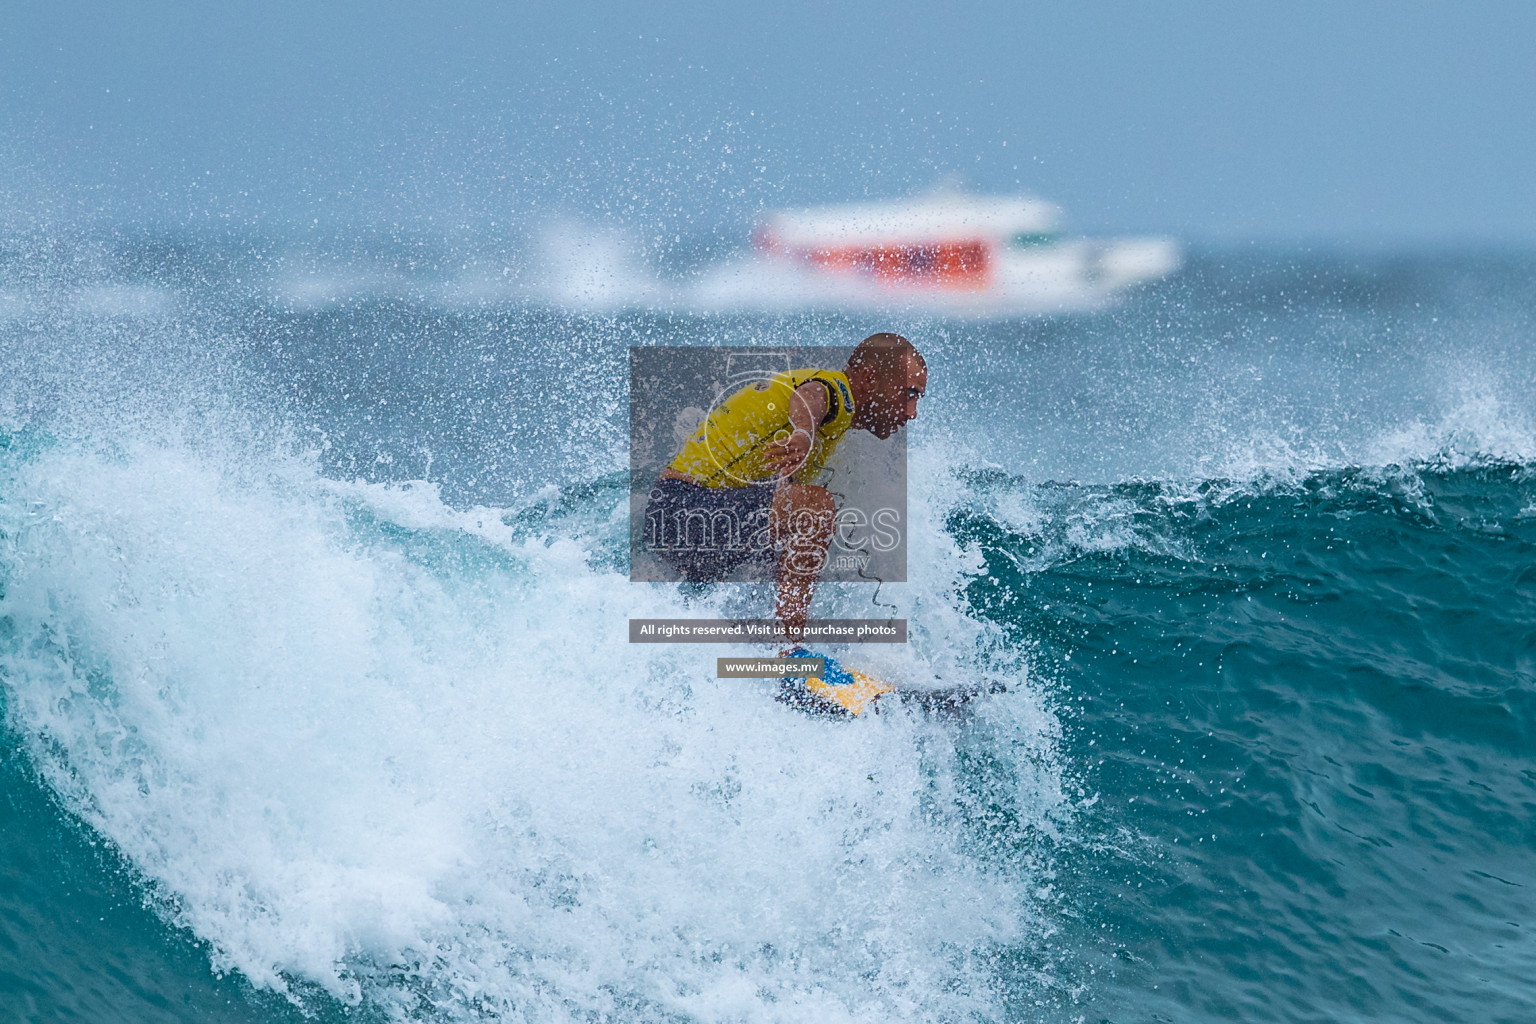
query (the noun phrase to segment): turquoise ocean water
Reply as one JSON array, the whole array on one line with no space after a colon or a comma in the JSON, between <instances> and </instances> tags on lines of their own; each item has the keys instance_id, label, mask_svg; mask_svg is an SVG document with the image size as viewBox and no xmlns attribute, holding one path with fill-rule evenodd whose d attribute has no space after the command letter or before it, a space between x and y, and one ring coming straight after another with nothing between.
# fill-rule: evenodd
<instances>
[{"instance_id":1,"label":"turquoise ocean water","mask_svg":"<svg viewBox=\"0 0 1536 1024\"><path fill-rule=\"evenodd\" d=\"M1511 254L1395 256L1303 251L1197 253L1183 273L1102 314L983 323L922 317L579 315L441 288L447 257L373 251L355 287L294 288L277 242L118 237L10 243L0 300L0 1017L46 1021L1525 1021L1536 1004L1536 770L1531 760L1536 674L1536 262ZM912 684L980 678L1009 684L958 721L894 713L848 723L812 720L774 703L772 684L714 679L715 648L625 644L627 617L752 613L766 596L746 588L698 594L626 582L626 349L634 344L847 344L877 329L903 330L927 353L933 384L910 434L910 582L824 591L826 614L901 614L913 623L908 647L842 653Z\"/></svg>"}]
</instances>

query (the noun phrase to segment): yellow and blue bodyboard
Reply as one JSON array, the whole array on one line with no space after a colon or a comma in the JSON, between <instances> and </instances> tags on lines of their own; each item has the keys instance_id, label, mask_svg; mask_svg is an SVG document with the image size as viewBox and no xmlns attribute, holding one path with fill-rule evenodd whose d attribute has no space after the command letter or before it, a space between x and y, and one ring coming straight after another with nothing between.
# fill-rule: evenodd
<instances>
[{"instance_id":1,"label":"yellow and blue bodyboard","mask_svg":"<svg viewBox=\"0 0 1536 1024\"><path fill-rule=\"evenodd\" d=\"M835 716L858 716L873 708L880 697L896 690L893 685L873 677L844 667L831 657L801 648L795 648L784 656L802 658L824 658L824 669L821 677L784 677L777 699L807 712Z\"/></svg>"}]
</instances>

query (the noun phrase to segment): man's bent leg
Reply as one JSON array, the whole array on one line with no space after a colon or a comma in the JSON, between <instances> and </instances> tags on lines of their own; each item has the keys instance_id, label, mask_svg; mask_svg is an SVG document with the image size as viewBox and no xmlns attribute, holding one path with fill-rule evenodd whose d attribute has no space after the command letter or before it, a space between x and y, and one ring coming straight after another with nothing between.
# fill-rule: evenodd
<instances>
[{"instance_id":1,"label":"man's bent leg","mask_svg":"<svg viewBox=\"0 0 1536 1024\"><path fill-rule=\"evenodd\" d=\"M662 563L676 572L678 580L693 583L720 582L729 579L745 562L755 562L766 553L757 534L763 529L776 489L770 485L711 489L689 482L663 478L654 486L647 502L645 548ZM751 578L761 578L759 570Z\"/></svg>"},{"instance_id":2,"label":"man's bent leg","mask_svg":"<svg viewBox=\"0 0 1536 1024\"><path fill-rule=\"evenodd\" d=\"M809 485L785 484L778 489L771 506L771 521L778 552L776 567L777 597L775 614L787 637L795 641L802 637L812 597L823 567L833 532L836 508L835 501L825 488Z\"/></svg>"}]
</instances>

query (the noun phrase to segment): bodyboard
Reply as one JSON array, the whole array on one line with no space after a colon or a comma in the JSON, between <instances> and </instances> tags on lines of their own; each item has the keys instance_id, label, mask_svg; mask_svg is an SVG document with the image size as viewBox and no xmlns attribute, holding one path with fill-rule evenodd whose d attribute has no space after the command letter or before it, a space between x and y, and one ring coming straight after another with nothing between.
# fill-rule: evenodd
<instances>
[{"instance_id":1,"label":"bodyboard","mask_svg":"<svg viewBox=\"0 0 1536 1024\"><path fill-rule=\"evenodd\" d=\"M1006 692L1006 686L997 681L985 687L971 684L933 689L907 689L844 666L830 656L798 647L784 653L784 657L825 659L822 676L787 676L782 678L777 700L809 714L833 717L851 718L877 712L893 701L931 715L946 717L957 715L974 698L981 695Z\"/></svg>"},{"instance_id":2,"label":"bodyboard","mask_svg":"<svg viewBox=\"0 0 1536 1024\"><path fill-rule=\"evenodd\" d=\"M858 716L870 709L878 698L895 691L896 686L860 672L847 669L830 656L815 653L798 646L784 656L796 658L824 658L823 675L806 677L788 676L782 679L778 700L809 712L837 716Z\"/></svg>"}]
</instances>

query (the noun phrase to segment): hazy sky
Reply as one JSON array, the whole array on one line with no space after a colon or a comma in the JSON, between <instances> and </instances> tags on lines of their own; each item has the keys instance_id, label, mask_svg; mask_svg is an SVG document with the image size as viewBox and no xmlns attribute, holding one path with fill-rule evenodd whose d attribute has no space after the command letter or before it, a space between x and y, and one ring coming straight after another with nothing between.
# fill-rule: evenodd
<instances>
[{"instance_id":1,"label":"hazy sky","mask_svg":"<svg viewBox=\"0 0 1536 1024\"><path fill-rule=\"evenodd\" d=\"M4 0L0 39L0 203L51 215L231 223L393 222L443 230L524 224L561 214L606 217L646 233L738 232L762 208L912 192L951 179L988 191L1028 190L1063 203L1075 230L1170 232L1194 239L1536 243L1536 2L1510 2L967 2L498 4L486 2L96 2Z\"/></svg>"}]
</instances>

